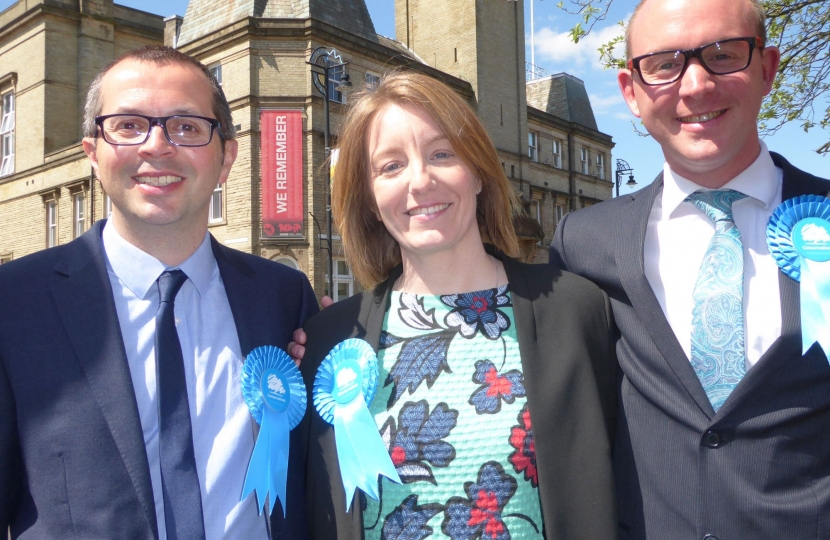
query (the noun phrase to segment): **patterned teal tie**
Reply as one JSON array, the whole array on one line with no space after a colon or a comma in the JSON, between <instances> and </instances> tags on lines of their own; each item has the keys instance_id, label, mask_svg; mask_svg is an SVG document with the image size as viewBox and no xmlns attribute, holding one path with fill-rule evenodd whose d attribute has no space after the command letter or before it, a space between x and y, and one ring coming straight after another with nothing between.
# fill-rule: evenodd
<instances>
[{"instance_id":1,"label":"patterned teal tie","mask_svg":"<svg viewBox=\"0 0 830 540\"><path fill-rule=\"evenodd\" d=\"M715 223L715 233L704 256L693 293L694 305L692 316L691 347L691 363L715 411L721 407L746 372L743 305L743 248L740 233L733 220L732 205L734 201L742 199L745 195L732 190L695 192L686 199L704 212Z\"/></svg>"}]
</instances>

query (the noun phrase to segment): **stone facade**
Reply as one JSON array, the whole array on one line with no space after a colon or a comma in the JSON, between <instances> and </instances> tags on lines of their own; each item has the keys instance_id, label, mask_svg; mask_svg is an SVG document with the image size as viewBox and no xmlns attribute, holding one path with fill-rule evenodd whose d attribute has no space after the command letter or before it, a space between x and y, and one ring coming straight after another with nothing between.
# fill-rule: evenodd
<instances>
[{"instance_id":1,"label":"stone facade","mask_svg":"<svg viewBox=\"0 0 830 540\"><path fill-rule=\"evenodd\" d=\"M90 80L99 69L125 51L149 43L167 43L221 72L222 85L231 107L239 141L239 156L225 185L221 215L209 225L211 233L224 244L298 267L308 275L318 296L327 293L326 185L324 135L324 100L312 84L309 57L317 47L336 48L347 63L353 90L362 90L369 76L381 76L387 69L405 66L443 80L472 104L492 135L507 173L521 194L528 217L517 220L525 260L544 262L558 220L564 213L610 197L611 138L598 131L581 81L568 79L561 90L552 82L545 91L538 82L525 84L522 2L396 0L397 41L376 34L363 0L190 0L185 17L162 18L115 5L112 1L20 0L0 15L0 94L9 86L15 94L17 115L15 173L0 178L0 263L47 247L48 202L55 200L58 244L70 241L75 234L73 196L84 194L86 227L104 216L105 198L79 145L82 104ZM261 137L260 110L285 109L302 111L304 235L300 238L271 239L262 234L260 150ZM580 148L588 148L592 156L604 154L605 180L573 169ZM335 141L345 110L345 104L330 102L330 125ZM358 290L340 264L337 289L354 292ZM332 239L334 259L344 256L335 229ZM554 161L553 140L560 140L561 162ZM536 155L528 147L530 132L536 133ZM586 102L579 105L579 86Z\"/></svg>"}]
</instances>

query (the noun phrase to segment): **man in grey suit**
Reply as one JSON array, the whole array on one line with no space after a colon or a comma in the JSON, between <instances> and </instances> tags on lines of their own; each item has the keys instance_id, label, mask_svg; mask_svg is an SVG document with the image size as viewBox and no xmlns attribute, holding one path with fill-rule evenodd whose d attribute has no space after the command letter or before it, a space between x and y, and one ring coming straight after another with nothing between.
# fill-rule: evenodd
<instances>
[{"instance_id":1,"label":"man in grey suit","mask_svg":"<svg viewBox=\"0 0 830 540\"><path fill-rule=\"evenodd\" d=\"M768 219L781 202L805 194L827 195L830 182L797 170L782 157L769 151L758 136L757 119L763 97L770 91L779 61L778 49L765 46L764 14L758 0L646 0L637 7L627 33L628 69L621 70L617 80L630 109L662 147L666 163L663 172L648 188L567 216L560 223L551 249L551 262L594 281L609 294L619 334L617 352L621 368L620 417L614 452L621 538L687 540L828 539L830 533L830 364L817 344L802 355L799 284L780 272L765 244Z\"/></svg>"}]
</instances>

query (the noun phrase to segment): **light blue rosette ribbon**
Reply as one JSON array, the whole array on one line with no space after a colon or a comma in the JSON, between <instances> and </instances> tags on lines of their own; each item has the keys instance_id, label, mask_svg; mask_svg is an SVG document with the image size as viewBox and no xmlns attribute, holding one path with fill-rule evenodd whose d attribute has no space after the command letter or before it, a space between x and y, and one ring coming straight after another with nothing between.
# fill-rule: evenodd
<instances>
[{"instance_id":1,"label":"light blue rosette ribbon","mask_svg":"<svg viewBox=\"0 0 830 540\"><path fill-rule=\"evenodd\" d=\"M397 483L401 481L368 408L374 398L378 379L378 366L376 354L368 343L359 339L347 339L333 348L319 367L314 383L312 397L316 409L323 419L334 426L336 449L346 497L346 511L350 508L356 487L360 489L377 501L379 497L378 486L378 475L383 475Z\"/></svg>"},{"instance_id":2,"label":"light blue rosette ribbon","mask_svg":"<svg viewBox=\"0 0 830 540\"><path fill-rule=\"evenodd\" d=\"M283 350L273 346L262 346L253 350L246 358L241 378L242 394L254 419L261 426L249 464L244 483L241 500L245 499L251 492L255 490L260 516L265 507L267 495L270 515L278 498L285 512L286 489L289 453L289 431L299 424L305 414L307 401L306 390L301 374L292 360Z\"/></svg>"},{"instance_id":3,"label":"light blue rosette ribbon","mask_svg":"<svg viewBox=\"0 0 830 540\"><path fill-rule=\"evenodd\" d=\"M777 208L770 219L767 229L767 241L771 254L785 274L800 283L801 324L802 328L802 355L817 341L830 360L830 261L830 199L823 196L805 195L785 201Z\"/></svg>"}]
</instances>

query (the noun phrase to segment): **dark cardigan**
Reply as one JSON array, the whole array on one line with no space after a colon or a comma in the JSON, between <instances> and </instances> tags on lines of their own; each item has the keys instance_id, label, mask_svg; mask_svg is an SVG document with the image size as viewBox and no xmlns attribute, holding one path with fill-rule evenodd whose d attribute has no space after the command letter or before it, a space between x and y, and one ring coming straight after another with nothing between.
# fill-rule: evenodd
<instances>
[{"instance_id":1,"label":"dark cardigan","mask_svg":"<svg viewBox=\"0 0 830 540\"><path fill-rule=\"evenodd\" d=\"M617 529L616 508L611 467L611 444L615 427L617 403L616 394L617 372L608 299L603 292L587 280L547 265L527 265L496 253L503 262L510 285L514 317L535 441L540 496L547 540L614 539ZM359 504L346 513L344 492L337 460L333 428L318 415L311 402L311 392L317 368L333 346L350 337L363 338L376 350L392 286L402 270L398 266L388 280L376 288L335 304L308 320L305 326L308 346L301 367L308 393L309 410L294 436L304 439L305 456L291 454L292 467L302 468L305 459L306 501L311 537L317 540L355 540L363 538L363 522Z\"/></svg>"}]
</instances>

